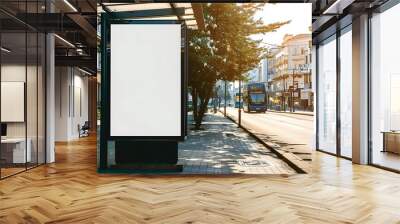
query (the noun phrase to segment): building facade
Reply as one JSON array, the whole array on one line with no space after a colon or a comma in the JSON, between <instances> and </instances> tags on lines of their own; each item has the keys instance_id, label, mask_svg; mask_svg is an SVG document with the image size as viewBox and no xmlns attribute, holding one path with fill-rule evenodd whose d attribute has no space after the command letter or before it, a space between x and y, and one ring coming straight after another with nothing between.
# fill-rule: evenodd
<instances>
[{"instance_id":1,"label":"building facade","mask_svg":"<svg viewBox=\"0 0 400 224\"><path fill-rule=\"evenodd\" d=\"M268 83L269 89L269 104L270 109L289 111L301 110L312 111L313 109L313 97L311 73L311 34L299 34L297 35L285 35L281 47L271 49L270 52L267 65L268 65L269 77Z\"/></svg>"}]
</instances>

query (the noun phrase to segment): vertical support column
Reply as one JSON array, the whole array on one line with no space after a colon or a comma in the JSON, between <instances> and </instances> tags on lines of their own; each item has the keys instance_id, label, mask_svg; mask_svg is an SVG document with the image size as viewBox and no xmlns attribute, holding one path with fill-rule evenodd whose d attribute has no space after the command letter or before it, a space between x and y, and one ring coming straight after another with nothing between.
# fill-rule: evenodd
<instances>
[{"instance_id":1,"label":"vertical support column","mask_svg":"<svg viewBox=\"0 0 400 224\"><path fill-rule=\"evenodd\" d=\"M368 112L369 108L368 104L368 83L369 71L368 67L369 62L368 55L369 40L368 36L369 30L368 17L367 13L353 19L352 30L352 50L353 54L352 57L352 71L353 75L352 80L352 93L353 97L352 102L352 159L354 163L363 164L368 164Z\"/></svg>"},{"instance_id":2,"label":"vertical support column","mask_svg":"<svg viewBox=\"0 0 400 224\"><path fill-rule=\"evenodd\" d=\"M341 83L341 64L340 59L341 61L340 54L341 54L340 49L340 44L341 44L340 40L341 32L339 27L337 27L336 36L336 155L341 156L341 87L340 89Z\"/></svg>"},{"instance_id":3,"label":"vertical support column","mask_svg":"<svg viewBox=\"0 0 400 224\"><path fill-rule=\"evenodd\" d=\"M294 87L295 77L294 79L295 75L295 70L293 70L292 77L292 83L291 98L291 112L295 112L294 103L294 89L295 85Z\"/></svg>"},{"instance_id":4,"label":"vertical support column","mask_svg":"<svg viewBox=\"0 0 400 224\"><path fill-rule=\"evenodd\" d=\"M55 47L54 34L50 33L46 35L46 163L51 163L55 161L55 147L54 143L55 135Z\"/></svg>"},{"instance_id":5,"label":"vertical support column","mask_svg":"<svg viewBox=\"0 0 400 224\"><path fill-rule=\"evenodd\" d=\"M226 110L227 96L227 81L224 81L224 115L226 118Z\"/></svg>"},{"instance_id":6,"label":"vertical support column","mask_svg":"<svg viewBox=\"0 0 400 224\"><path fill-rule=\"evenodd\" d=\"M51 163L55 161L55 146L54 142L55 136L55 42L53 33L46 33L45 50L46 57L45 60L45 97L45 106L46 104L45 113L45 145L46 149L45 159L45 163ZM54 12L54 4L50 1L46 1L46 13Z\"/></svg>"},{"instance_id":7,"label":"vertical support column","mask_svg":"<svg viewBox=\"0 0 400 224\"><path fill-rule=\"evenodd\" d=\"M317 57L318 59L317 53L318 55L317 47L318 46L314 45L312 47L312 56L311 62L312 64L311 75L313 95L314 119L314 136L315 136L313 145L314 149L318 149L318 110L317 106L318 100L317 96L318 92L317 87L317 68L318 70L317 61Z\"/></svg>"},{"instance_id":8,"label":"vertical support column","mask_svg":"<svg viewBox=\"0 0 400 224\"><path fill-rule=\"evenodd\" d=\"M283 80L283 90L281 98L282 96L282 103L281 101L282 107L284 112L286 112L286 95L285 97L286 93L285 95L286 91L286 77L284 77Z\"/></svg>"},{"instance_id":9,"label":"vertical support column","mask_svg":"<svg viewBox=\"0 0 400 224\"><path fill-rule=\"evenodd\" d=\"M109 101L108 83L109 85L108 56L107 46L108 40L108 17L107 13L101 13L101 37L102 35L101 44L101 63L102 61L101 70L101 113L100 118L101 116L100 133L100 142L98 156L98 168L103 169L107 168L107 159L108 161L107 154L108 153L107 146L107 136L106 129L110 130L108 126L109 116L108 112L106 108L109 108Z\"/></svg>"},{"instance_id":10,"label":"vertical support column","mask_svg":"<svg viewBox=\"0 0 400 224\"><path fill-rule=\"evenodd\" d=\"M184 85L184 106L185 104L184 113L184 127L185 137L188 136L188 92L189 92L188 88L189 64L189 48L188 33L188 29L186 25L182 27L184 27L184 56L183 54L184 62L184 80L185 78Z\"/></svg>"},{"instance_id":11,"label":"vertical support column","mask_svg":"<svg viewBox=\"0 0 400 224\"><path fill-rule=\"evenodd\" d=\"M90 130L93 134L94 133L96 132L97 118L97 81L96 77L89 77L88 82L88 102L89 122Z\"/></svg>"},{"instance_id":12,"label":"vertical support column","mask_svg":"<svg viewBox=\"0 0 400 224\"><path fill-rule=\"evenodd\" d=\"M239 99L238 114L238 126L241 127L241 102L242 100L241 93L242 95L241 90L241 86L242 80L239 80Z\"/></svg>"}]
</instances>

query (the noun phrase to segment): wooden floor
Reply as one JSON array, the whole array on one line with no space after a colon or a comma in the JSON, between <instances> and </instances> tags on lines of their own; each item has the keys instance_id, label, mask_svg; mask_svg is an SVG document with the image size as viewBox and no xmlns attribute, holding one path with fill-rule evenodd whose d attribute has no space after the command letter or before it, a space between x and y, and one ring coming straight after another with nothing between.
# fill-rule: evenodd
<instances>
[{"instance_id":1,"label":"wooden floor","mask_svg":"<svg viewBox=\"0 0 400 224\"><path fill-rule=\"evenodd\" d=\"M0 181L0 223L173 223L345 223L400 223L400 175L372 167L353 165L348 161L320 153L315 154L313 160L314 173L307 175L293 175L288 177L272 176L223 176L216 177L194 176L143 176L121 175L100 175L96 173L96 145L95 138L88 138L79 142L57 145L57 163L40 167Z\"/></svg>"},{"instance_id":2,"label":"wooden floor","mask_svg":"<svg viewBox=\"0 0 400 224\"><path fill-rule=\"evenodd\" d=\"M25 167L21 168L22 167L13 168L15 167L8 168L9 167L5 168L0 168L1 170L1 175L2 179L4 177L10 176L17 173L22 172L26 170Z\"/></svg>"},{"instance_id":3,"label":"wooden floor","mask_svg":"<svg viewBox=\"0 0 400 224\"><path fill-rule=\"evenodd\" d=\"M376 150L375 150L373 154L373 163L378 165L386 167L397 170L400 170L400 155L395 153L387 152L383 152Z\"/></svg>"}]
</instances>

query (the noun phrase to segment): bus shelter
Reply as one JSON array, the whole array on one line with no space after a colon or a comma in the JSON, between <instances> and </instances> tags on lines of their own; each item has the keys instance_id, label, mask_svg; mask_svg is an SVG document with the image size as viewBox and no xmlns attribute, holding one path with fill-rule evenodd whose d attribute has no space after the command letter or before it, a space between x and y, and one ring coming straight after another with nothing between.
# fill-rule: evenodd
<instances>
[{"instance_id":1,"label":"bus shelter","mask_svg":"<svg viewBox=\"0 0 400 224\"><path fill-rule=\"evenodd\" d=\"M178 141L184 141L187 132L187 97L188 45L187 35L188 29L197 29L205 24L202 18L201 5L186 3L100 3L101 21L101 102L100 136L98 151L98 172L117 172L178 171L182 168L176 164L178 160Z\"/></svg>"}]
</instances>

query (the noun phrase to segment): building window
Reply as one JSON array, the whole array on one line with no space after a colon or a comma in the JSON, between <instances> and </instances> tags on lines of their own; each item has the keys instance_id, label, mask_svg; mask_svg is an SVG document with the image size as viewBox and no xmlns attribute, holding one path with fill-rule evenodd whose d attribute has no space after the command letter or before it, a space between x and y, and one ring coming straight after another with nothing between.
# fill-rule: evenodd
<instances>
[{"instance_id":1,"label":"building window","mask_svg":"<svg viewBox=\"0 0 400 224\"><path fill-rule=\"evenodd\" d=\"M335 35L320 44L318 50L318 72L317 76L318 82L318 130L318 149L324 151L331 153L336 153L336 37Z\"/></svg>"},{"instance_id":2,"label":"building window","mask_svg":"<svg viewBox=\"0 0 400 224\"><path fill-rule=\"evenodd\" d=\"M46 162L45 161L45 68L46 53L45 50L46 41L45 34L26 26L21 23L11 23L16 19L0 11L0 71L0 79L1 103L0 107L1 115L1 130L2 142L0 145L0 178L4 178L37 166ZM15 12L22 15L26 13L39 13L43 10L40 6L45 2L40 1L30 2L29 3L20 1ZM0 2L0 6L15 6L15 2L10 1L3 4Z\"/></svg>"},{"instance_id":3,"label":"building window","mask_svg":"<svg viewBox=\"0 0 400 224\"><path fill-rule=\"evenodd\" d=\"M372 145L370 157L373 164L397 170L400 170L400 103L399 99L400 93L400 70L398 56L398 52L400 52L400 45L398 41L400 38L400 33L392 27L397 27L400 20L400 3L387 10L379 14L375 14L371 19L372 39L371 48L371 96L370 101L371 107L371 135Z\"/></svg>"},{"instance_id":4,"label":"building window","mask_svg":"<svg viewBox=\"0 0 400 224\"><path fill-rule=\"evenodd\" d=\"M340 41L340 154L345 157L352 158L352 36L351 25L341 32Z\"/></svg>"}]
</instances>

